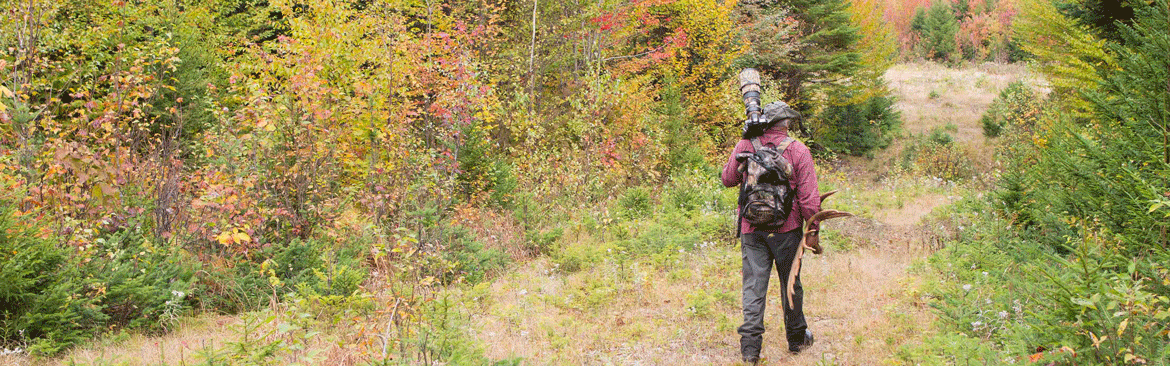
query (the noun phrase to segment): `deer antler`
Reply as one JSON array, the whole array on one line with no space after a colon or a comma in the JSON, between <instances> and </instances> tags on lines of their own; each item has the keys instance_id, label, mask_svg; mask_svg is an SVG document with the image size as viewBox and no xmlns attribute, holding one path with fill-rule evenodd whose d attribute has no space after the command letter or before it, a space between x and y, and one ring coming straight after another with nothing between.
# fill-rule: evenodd
<instances>
[{"instance_id":1,"label":"deer antler","mask_svg":"<svg viewBox=\"0 0 1170 366\"><path fill-rule=\"evenodd\" d=\"M790 269L787 284L786 294L788 307L793 308L793 297L795 293L794 286L795 278L801 267L801 261L806 243L805 239L812 230L808 229L811 223L824 221L825 220L843 217L854 216L850 213L836 210L823 210L813 215L814 216L806 222L802 237ZM838 191L834 190L820 196L821 203L823 204L825 199ZM820 254L823 250L818 243L815 247L809 247L815 254Z\"/></svg>"}]
</instances>

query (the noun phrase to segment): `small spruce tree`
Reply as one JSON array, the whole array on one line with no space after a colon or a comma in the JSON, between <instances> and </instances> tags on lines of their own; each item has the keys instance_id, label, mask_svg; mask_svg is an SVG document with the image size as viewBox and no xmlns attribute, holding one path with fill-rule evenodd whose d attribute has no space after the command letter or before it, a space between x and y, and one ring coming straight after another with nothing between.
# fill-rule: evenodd
<instances>
[{"instance_id":1,"label":"small spruce tree","mask_svg":"<svg viewBox=\"0 0 1170 366\"><path fill-rule=\"evenodd\" d=\"M918 47L921 53L926 59L938 61L953 61L956 48L955 36L960 28L950 7L940 1L933 4L927 12L920 35L920 40Z\"/></svg>"},{"instance_id":2,"label":"small spruce tree","mask_svg":"<svg viewBox=\"0 0 1170 366\"><path fill-rule=\"evenodd\" d=\"M851 22L848 10L850 3L845 0L781 0L776 2L766 1L744 2L743 6L757 6L760 10L755 23L766 20L775 21L775 15L785 12L796 21L793 37L789 43L793 48L780 57L758 60L755 67L772 79L777 81L784 100L800 111L812 110L812 97L821 89L835 84L854 75L859 70L861 55L854 47L860 38L859 28ZM797 126L806 137L811 135L804 123Z\"/></svg>"}]
</instances>

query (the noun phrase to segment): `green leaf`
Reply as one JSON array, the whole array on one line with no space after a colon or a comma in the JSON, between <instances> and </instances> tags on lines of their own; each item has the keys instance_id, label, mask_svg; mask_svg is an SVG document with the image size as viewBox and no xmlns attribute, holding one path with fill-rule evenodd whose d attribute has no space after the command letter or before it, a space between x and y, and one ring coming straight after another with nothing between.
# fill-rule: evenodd
<instances>
[{"instance_id":1,"label":"green leaf","mask_svg":"<svg viewBox=\"0 0 1170 366\"><path fill-rule=\"evenodd\" d=\"M1088 299L1080 298L1072 298L1071 301L1075 304L1079 305L1083 307L1092 309L1097 311L1097 307L1095 303Z\"/></svg>"}]
</instances>

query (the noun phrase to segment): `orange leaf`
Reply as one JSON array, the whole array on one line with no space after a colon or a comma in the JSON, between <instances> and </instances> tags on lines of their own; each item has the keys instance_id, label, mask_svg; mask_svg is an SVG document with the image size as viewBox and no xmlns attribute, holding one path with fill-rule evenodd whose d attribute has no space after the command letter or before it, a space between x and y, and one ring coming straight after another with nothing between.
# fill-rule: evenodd
<instances>
[{"instance_id":1,"label":"orange leaf","mask_svg":"<svg viewBox=\"0 0 1170 366\"><path fill-rule=\"evenodd\" d=\"M1029 361L1033 363L1037 362L1043 358L1044 354L1043 352L1039 352L1029 356Z\"/></svg>"}]
</instances>

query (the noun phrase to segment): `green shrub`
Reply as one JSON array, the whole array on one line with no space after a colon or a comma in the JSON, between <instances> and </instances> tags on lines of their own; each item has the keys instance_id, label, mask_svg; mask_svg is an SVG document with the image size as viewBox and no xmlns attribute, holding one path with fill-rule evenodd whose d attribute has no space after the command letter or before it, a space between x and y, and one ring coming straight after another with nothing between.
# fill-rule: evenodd
<instances>
[{"instance_id":1,"label":"green shrub","mask_svg":"<svg viewBox=\"0 0 1170 366\"><path fill-rule=\"evenodd\" d=\"M530 246L537 252L543 254L550 254L555 245L564 235L564 229L558 227L558 228L543 230L531 230L525 234L525 235Z\"/></svg>"},{"instance_id":2,"label":"green shrub","mask_svg":"<svg viewBox=\"0 0 1170 366\"><path fill-rule=\"evenodd\" d=\"M492 272L505 267L509 261L509 256L495 249L488 249L474 238L470 231L465 228L456 226L448 228L447 239L441 250L442 257L453 265L452 272L453 276L448 276L448 282L455 280L455 276L460 276L468 282L473 284L482 281Z\"/></svg>"},{"instance_id":3,"label":"green shrub","mask_svg":"<svg viewBox=\"0 0 1170 366\"><path fill-rule=\"evenodd\" d=\"M195 271L194 261L176 246L165 243L155 243L140 225L134 224L136 220L132 219L131 224L97 241L98 246L85 263L83 270L92 276L85 284L90 288L105 288L105 294L95 297L101 304L103 313L109 315L112 325L134 328L156 328L161 317L170 307L181 306L187 301L186 294L191 294Z\"/></svg>"},{"instance_id":4,"label":"green shrub","mask_svg":"<svg viewBox=\"0 0 1170 366\"><path fill-rule=\"evenodd\" d=\"M693 119L688 116L683 100L680 83L673 77L667 77L664 81L660 97L661 101L656 107L657 118L662 121L663 132L662 140L667 150L665 171L671 174L692 169L705 165L706 159L703 142L706 136L701 130L693 127Z\"/></svg>"},{"instance_id":5,"label":"green shrub","mask_svg":"<svg viewBox=\"0 0 1170 366\"><path fill-rule=\"evenodd\" d=\"M662 197L662 204L665 211L680 211L688 216L692 215L704 210L709 211L714 209L719 198L720 192L723 188L716 179L711 179L716 173L697 169L677 171L671 175L663 190Z\"/></svg>"},{"instance_id":6,"label":"green shrub","mask_svg":"<svg viewBox=\"0 0 1170 366\"><path fill-rule=\"evenodd\" d=\"M456 180L464 196L470 196L483 191L490 191L492 183L491 170L493 166L491 162L493 158L490 154L490 143L484 131L473 123L460 127L459 134L460 138L450 143L462 143L457 146L447 146L453 151L458 151L457 160L459 168Z\"/></svg>"},{"instance_id":7,"label":"green shrub","mask_svg":"<svg viewBox=\"0 0 1170 366\"><path fill-rule=\"evenodd\" d=\"M894 107L895 99L884 92L859 102L853 102L853 96L846 92L839 92L845 94L834 97L840 101L829 104L816 118L823 122L818 126L817 141L833 150L853 155L871 155L873 150L885 148L889 145L901 123L900 114Z\"/></svg>"},{"instance_id":8,"label":"green shrub","mask_svg":"<svg viewBox=\"0 0 1170 366\"><path fill-rule=\"evenodd\" d=\"M642 218L647 216L653 211L653 204L651 196L651 191L645 187L633 187L626 190L617 200L618 216L629 220Z\"/></svg>"},{"instance_id":9,"label":"green shrub","mask_svg":"<svg viewBox=\"0 0 1170 366\"><path fill-rule=\"evenodd\" d=\"M452 365L487 366L519 366L521 359L515 358L495 361L484 356L482 348L467 331L470 327L466 324L468 316L459 312L460 306L456 300L446 296L422 303L418 327L405 333L405 338L400 340L404 346L399 348L398 360L388 359L372 364L383 365L422 364L431 362Z\"/></svg>"},{"instance_id":10,"label":"green shrub","mask_svg":"<svg viewBox=\"0 0 1170 366\"><path fill-rule=\"evenodd\" d=\"M74 255L55 246L52 238L41 237L37 232L40 227L34 220L17 223L13 221L13 208L3 203L0 207L0 292L0 310L3 314L0 330L4 340L30 343L29 352L36 354L54 354L99 332L127 328L154 330L162 329L187 309L190 302L194 272L190 259L175 246L153 243L144 232L139 218L131 218L126 225L113 229L78 248Z\"/></svg>"},{"instance_id":11,"label":"green shrub","mask_svg":"<svg viewBox=\"0 0 1170 366\"><path fill-rule=\"evenodd\" d=\"M967 355L977 350L981 358L1005 360L1015 356L1034 353L1037 348L1052 350L1043 356L1044 363L1066 364L1072 360L1070 349L1078 353L1078 359L1104 364L1120 364L1135 360L1166 360L1170 353L1165 332L1170 326L1170 302L1164 295L1166 278L1170 278L1164 254L1134 259L1116 251L1117 239L1105 234L1083 231L1059 250L1041 241L1035 231L1013 228L993 211L987 201L972 199L932 215L926 226L945 240L946 248L929 258L931 265L940 275L926 287L948 333L962 337L951 342L929 342L923 347L900 350L900 357L906 360L950 359L951 355Z\"/></svg>"},{"instance_id":12,"label":"green shrub","mask_svg":"<svg viewBox=\"0 0 1170 366\"><path fill-rule=\"evenodd\" d=\"M953 144L954 140L953 136L948 133L943 129L938 127L936 127L931 130L931 133L928 138L930 142L939 145L948 145Z\"/></svg>"},{"instance_id":13,"label":"green shrub","mask_svg":"<svg viewBox=\"0 0 1170 366\"><path fill-rule=\"evenodd\" d=\"M499 207L507 209L514 207L515 193L518 184L518 179L511 164L501 160L498 160L492 163L492 168L490 172L491 177L490 194L489 198L491 203Z\"/></svg>"},{"instance_id":14,"label":"green shrub","mask_svg":"<svg viewBox=\"0 0 1170 366\"><path fill-rule=\"evenodd\" d=\"M342 299L359 293L361 283L366 279L368 272L357 259L362 257L351 257L343 256L334 251L324 251L316 255L318 260L307 260L311 262L317 262L315 266L309 267L290 280L299 295L310 297L323 297L334 296Z\"/></svg>"},{"instance_id":15,"label":"green shrub","mask_svg":"<svg viewBox=\"0 0 1170 366\"><path fill-rule=\"evenodd\" d=\"M81 341L88 337L109 318L95 306L95 301L82 291L82 275L64 250L57 248L50 239L40 237L37 232L39 227L34 219L17 223L14 219L14 208L7 202L0 202L0 334L6 346L22 343L30 343L29 352L35 354L54 354L63 348Z\"/></svg>"},{"instance_id":16,"label":"green shrub","mask_svg":"<svg viewBox=\"0 0 1170 366\"><path fill-rule=\"evenodd\" d=\"M456 181L466 199L480 192L488 192L489 202L498 207L508 208L512 207L513 194L518 184L517 179L510 164L492 152L490 138L478 123L472 123L460 129L460 137L461 146L452 146L452 150L458 151L457 161L459 165L459 172Z\"/></svg>"},{"instance_id":17,"label":"green shrub","mask_svg":"<svg viewBox=\"0 0 1170 366\"><path fill-rule=\"evenodd\" d=\"M509 204L512 215L526 230L531 230L541 227L549 220L547 213L548 208L540 204L533 193L529 192L518 192L510 196Z\"/></svg>"},{"instance_id":18,"label":"green shrub","mask_svg":"<svg viewBox=\"0 0 1170 366\"><path fill-rule=\"evenodd\" d=\"M680 249L687 250L692 250L700 241L699 235L695 232L695 228L685 221L679 218L662 217L657 221L648 225L632 239L625 241L624 246L632 253L646 255L660 253L667 250L673 252Z\"/></svg>"},{"instance_id":19,"label":"green shrub","mask_svg":"<svg viewBox=\"0 0 1170 366\"><path fill-rule=\"evenodd\" d=\"M953 137L937 128L927 137L921 137L904 147L898 160L898 164L902 169L949 181L960 180L970 178L975 174L975 170L970 153L957 144L953 144Z\"/></svg>"},{"instance_id":20,"label":"green shrub","mask_svg":"<svg viewBox=\"0 0 1170 366\"><path fill-rule=\"evenodd\" d=\"M1042 105L1039 95L1020 81L1016 81L1008 85L991 104L981 119L984 135L988 137L997 137L1007 129L1019 128L1030 131L1040 117Z\"/></svg>"},{"instance_id":21,"label":"green shrub","mask_svg":"<svg viewBox=\"0 0 1170 366\"><path fill-rule=\"evenodd\" d=\"M731 240L735 230L734 223L734 218L727 216L711 213L694 216L691 219L691 224L698 236L705 241L722 242Z\"/></svg>"},{"instance_id":22,"label":"green shrub","mask_svg":"<svg viewBox=\"0 0 1170 366\"><path fill-rule=\"evenodd\" d=\"M584 243L582 244L571 244L561 248L551 255L551 260L557 267L557 269L568 273L577 272L601 261L610 256L620 255L621 248L617 248L611 243L596 244L592 243ZM617 254L613 253L618 250Z\"/></svg>"}]
</instances>

